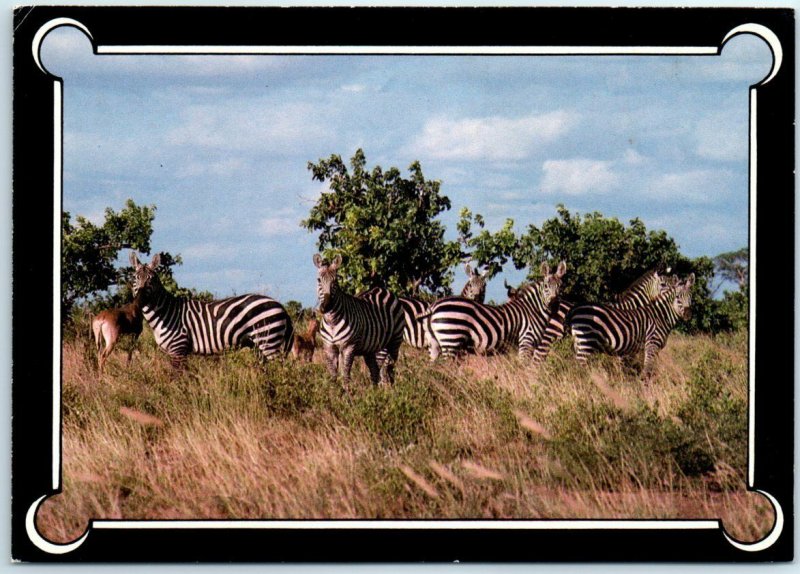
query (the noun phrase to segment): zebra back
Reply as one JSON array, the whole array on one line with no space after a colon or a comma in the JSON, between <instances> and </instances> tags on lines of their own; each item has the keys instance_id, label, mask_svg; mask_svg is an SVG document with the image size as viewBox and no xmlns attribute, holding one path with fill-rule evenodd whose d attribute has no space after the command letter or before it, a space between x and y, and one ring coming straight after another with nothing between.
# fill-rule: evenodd
<instances>
[{"instance_id":1,"label":"zebra back","mask_svg":"<svg viewBox=\"0 0 800 574\"><path fill-rule=\"evenodd\" d=\"M279 302L267 296L251 294L210 301L199 301L175 297L165 290L154 270L160 265L160 257L157 253L150 265L142 265L132 252L131 261L134 265L134 294L142 297L142 312L152 329L156 342L171 358L173 365L180 366L188 354L215 354L229 348L244 346L255 346L267 360L290 351L293 335L293 325L288 314Z\"/></svg>"},{"instance_id":2,"label":"zebra back","mask_svg":"<svg viewBox=\"0 0 800 574\"><path fill-rule=\"evenodd\" d=\"M620 309L635 309L648 305L666 291L670 286L674 286L673 282L660 275L658 267L648 271L638 278L623 291L614 296L614 301L607 303L609 306ZM534 364L540 364L545 361L554 343L564 337L568 329L567 322L567 317L574 304L562 299L549 318L548 325L539 343L533 353ZM509 294L513 294L513 288L506 284Z\"/></svg>"},{"instance_id":3,"label":"zebra back","mask_svg":"<svg viewBox=\"0 0 800 574\"><path fill-rule=\"evenodd\" d=\"M630 309L623 309L606 304L593 304L574 306L567 317L574 340L575 349L579 359L584 359L593 352L599 352L616 355L628 355L641 350L647 346L653 349L653 353L664 346L669 334L680 319L688 319L690 314L691 298L690 289L694 281L694 274L684 283L671 286L647 305Z\"/></svg>"},{"instance_id":4,"label":"zebra back","mask_svg":"<svg viewBox=\"0 0 800 574\"><path fill-rule=\"evenodd\" d=\"M431 343L431 358L436 359L440 350L451 356L460 350L472 349L479 354L504 350L508 343L517 342L520 346L520 353L530 352L530 347L539 341L551 312L550 306L556 300L561 278L566 270L566 264L559 266L557 274L551 275L548 268L541 281L520 287L516 298L498 306L487 305L460 297L448 297L435 302L431 307L426 325Z\"/></svg>"}]
</instances>

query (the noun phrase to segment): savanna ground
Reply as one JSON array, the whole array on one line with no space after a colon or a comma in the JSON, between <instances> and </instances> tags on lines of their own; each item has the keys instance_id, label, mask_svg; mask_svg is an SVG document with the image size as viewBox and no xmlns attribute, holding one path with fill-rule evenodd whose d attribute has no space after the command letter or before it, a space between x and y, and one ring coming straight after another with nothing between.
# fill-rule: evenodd
<instances>
[{"instance_id":1,"label":"savanna ground","mask_svg":"<svg viewBox=\"0 0 800 574\"><path fill-rule=\"evenodd\" d=\"M97 373L94 349L85 334L66 338L63 347L63 493L47 500L36 517L39 530L53 541L73 540L85 530L89 519L362 518L395 519L611 518L660 519L721 518L728 533L744 542L762 538L773 525L773 512L768 500L745 489L747 441L747 344L745 331L710 337L673 334L659 358L656 378L644 387L631 368L607 357L596 359L588 370L578 367L565 340L537 372L514 356L474 357L431 365L424 354L404 347L392 388L371 387L359 358L351 395L326 375L319 349L312 365L288 360L262 365L250 349L233 351L217 357L191 357L186 372L174 373L146 329L129 369L125 367L125 352L118 346L102 376Z\"/></svg>"}]
</instances>

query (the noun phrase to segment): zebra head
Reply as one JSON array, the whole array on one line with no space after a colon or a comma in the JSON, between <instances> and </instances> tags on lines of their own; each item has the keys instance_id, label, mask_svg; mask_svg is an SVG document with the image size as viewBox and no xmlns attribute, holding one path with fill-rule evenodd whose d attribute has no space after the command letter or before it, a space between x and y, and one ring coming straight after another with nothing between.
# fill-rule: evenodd
<instances>
[{"instance_id":1,"label":"zebra head","mask_svg":"<svg viewBox=\"0 0 800 574\"><path fill-rule=\"evenodd\" d=\"M319 301L319 309L323 314L329 310L333 296L338 291L337 272L338 268L341 264L341 256L337 255L333 262L329 264L324 261L319 253L313 256L313 262L318 270L317 285L317 293Z\"/></svg>"},{"instance_id":2,"label":"zebra head","mask_svg":"<svg viewBox=\"0 0 800 574\"><path fill-rule=\"evenodd\" d=\"M504 287L506 288L507 294L509 301L513 301L515 299L519 296L519 289L512 286L508 284L506 279L504 279Z\"/></svg>"},{"instance_id":3,"label":"zebra head","mask_svg":"<svg viewBox=\"0 0 800 574\"><path fill-rule=\"evenodd\" d=\"M695 280L695 275L693 272L683 283L679 283L675 289L675 297L672 303L672 307L676 314L683 320L689 320L691 317L691 311L692 297L691 293Z\"/></svg>"},{"instance_id":4,"label":"zebra head","mask_svg":"<svg viewBox=\"0 0 800 574\"><path fill-rule=\"evenodd\" d=\"M161 258L160 253L156 253L149 264L141 264L136 256L135 252L130 252L130 261L134 269L134 277L132 289L134 297L141 295L147 299L147 296L157 292L163 288L156 271L161 263Z\"/></svg>"},{"instance_id":5,"label":"zebra head","mask_svg":"<svg viewBox=\"0 0 800 574\"><path fill-rule=\"evenodd\" d=\"M542 274L543 278L538 284L542 303L546 306L552 306L557 300L560 288L562 278L566 272L566 262L561 260L555 272L551 275L549 265L545 262L542 263L540 270Z\"/></svg>"},{"instance_id":6,"label":"zebra head","mask_svg":"<svg viewBox=\"0 0 800 574\"><path fill-rule=\"evenodd\" d=\"M468 277L468 280L461 292L462 297L468 298L482 303L485 299L486 287L486 278L488 274L488 270L480 273L477 268L473 270L469 264L465 264L465 270Z\"/></svg>"}]
</instances>

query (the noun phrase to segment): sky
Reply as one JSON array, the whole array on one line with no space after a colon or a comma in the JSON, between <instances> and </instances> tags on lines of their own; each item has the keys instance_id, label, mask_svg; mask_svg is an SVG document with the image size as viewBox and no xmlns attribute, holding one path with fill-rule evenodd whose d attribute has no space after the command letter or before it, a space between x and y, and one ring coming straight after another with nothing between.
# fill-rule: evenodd
<instances>
[{"instance_id":1,"label":"sky","mask_svg":"<svg viewBox=\"0 0 800 574\"><path fill-rule=\"evenodd\" d=\"M365 150L368 166L397 167L406 175L409 164L418 159L426 178L439 180L453 207L441 217L452 240L461 207L483 214L492 232L512 217L518 232L556 216L557 203L579 214L597 211L626 223L637 216L650 229L665 229L686 256L714 255L747 246L748 88L768 74L772 59L766 44L751 35L730 39L720 56L538 56L125 56L93 55L89 39L72 27L51 31L41 48L44 67L64 80L63 209L100 224L106 206L119 211L129 197L138 204L157 205L151 248L183 256L183 265L174 269L178 284L223 296L252 292L314 305L316 236L299 226L327 186L312 179L306 164L337 154L347 161L359 147ZM517 284L526 274L509 266L488 285L487 299L505 300L504 279ZM466 277L458 270L453 288L459 291Z\"/></svg>"}]
</instances>

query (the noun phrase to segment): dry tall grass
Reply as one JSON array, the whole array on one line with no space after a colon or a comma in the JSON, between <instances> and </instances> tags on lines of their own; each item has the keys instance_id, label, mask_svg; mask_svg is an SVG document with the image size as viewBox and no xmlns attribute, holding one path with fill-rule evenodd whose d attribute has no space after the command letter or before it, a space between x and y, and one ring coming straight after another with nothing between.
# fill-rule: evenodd
<instances>
[{"instance_id":1,"label":"dry tall grass","mask_svg":"<svg viewBox=\"0 0 800 574\"><path fill-rule=\"evenodd\" d=\"M645 388L628 366L602 357L586 372L575 363L567 346L560 346L537 372L514 357L473 357L431 366L423 354L405 349L393 388L371 388L362 365L355 377L355 392L348 396L324 373L319 352L313 365L288 360L261 366L247 349L216 357L191 357L186 372L173 374L166 358L146 335L128 370L121 352L110 357L105 375L98 375L90 343L81 337L64 342L63 427L63 493L45 502L37 518L39 529L52 541L74 540L92 518L654 518L721 518L728 532L742 540L761 539L773 524L772 508L764 498L746 491L746 342L744 333L714 338L674 334L660 357L657 378Z\"/></svg>"}]
</instances>

